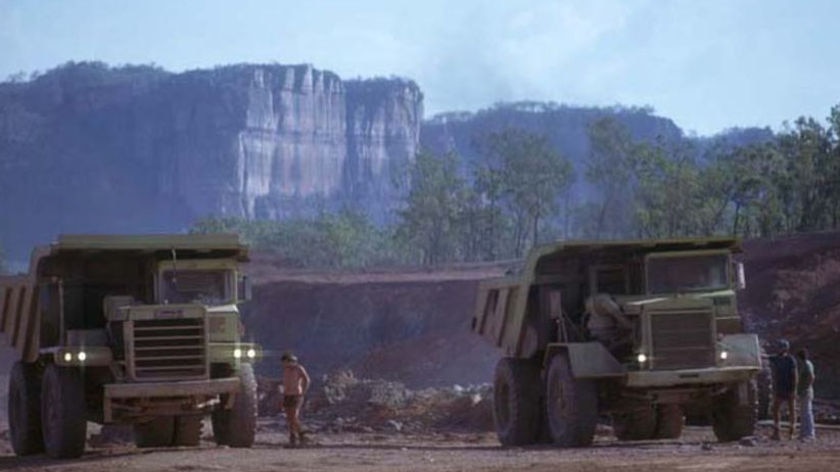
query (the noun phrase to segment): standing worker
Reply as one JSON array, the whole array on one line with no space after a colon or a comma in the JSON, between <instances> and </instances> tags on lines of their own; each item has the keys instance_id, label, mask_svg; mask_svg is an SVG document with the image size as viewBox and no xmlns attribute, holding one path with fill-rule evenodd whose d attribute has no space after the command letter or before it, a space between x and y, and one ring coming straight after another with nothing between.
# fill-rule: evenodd
<instances>
[{"instance_id":1,"label":"standing worker","mask_svg":"<svg viewBox=\"0 0 840 472\"><path fill-rule=\"evenodd\" d=\"M296 356L289 352L287 352L282 355L281 359L283 367L283 407L286 417L289 430L289 445L293 447L304 439L299 417L301 407L303 403L303 398L309 387L310 383L310 378L304 367L300 365Z\"/></svg>"},{"instance_id":2,"label":"standing worker","mask_svg":"<svg viewBox=\"0 0 840 472\"><path fill-rule=\"evenodd\" d=\"M815 440L815 428L812 405L814 396L813 384L815 379L815 373L813 364L809 358L809 354L807 349L803 348L797 351L797 357L800 363L799 379L798 384L798 395L800 403L800 426L799 439L805 441Z\"/></svg>"},{"instance_id":3,"label":"standing worker","mask_svg":"<svg viewBox=\"0 0 840 472\"><path fill-rule=\"evenodd\" d=\"M787 340L782 339L777 342L778 354L770 358L773 381L774 398L773 407L774 429L772 439L780 440L780 411L782 403L787 403L788 417L790 424L789 439L793 439L796 421L795 401L797 388L797 369L796 360L789 353L790 346Z\"/></svg>"}]
</instances>

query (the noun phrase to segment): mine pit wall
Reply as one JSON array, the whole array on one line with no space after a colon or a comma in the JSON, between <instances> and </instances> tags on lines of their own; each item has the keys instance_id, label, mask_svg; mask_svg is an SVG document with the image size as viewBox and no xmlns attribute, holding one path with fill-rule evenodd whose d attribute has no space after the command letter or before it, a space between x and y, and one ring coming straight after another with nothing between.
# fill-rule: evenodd
<instances>
[{"instance_id":1,"label":"mine pit wall","mask_svg":"<svg viewBox=\"0 0 840 472\"><path fill-rule=\"evenodd\" d=\"M789 339L793 352L803 347L809 348L816 371L815 395L821 399L840 399L840 352L836 347L840 337L840 232L825 232L770 239L751 240L744 243L744 258L748 289L739 296L739 307L746 320L747 329L760 335L761 339L772 342L780 338Z\"/></svg>"},{"instance_id":2,"label":"mine pit wall","mask_svg":"<svg viewBox=\"0 0 840 472\"><path fill-rule=\"evenodd\" d=\"M400 381L413 388L474 384L490 382L498 352L469 330L478 280L450 280L444 281L361 282L349 283L278 281L256 285L254 299L244 310L245 323L255 340L275 355L264 360L257 368L260 374L277 377L280 372L279 354L288 348L296 352L314 377L339 369L352 369L358 377L377 378Z\"/></svg>"}]
</instances>

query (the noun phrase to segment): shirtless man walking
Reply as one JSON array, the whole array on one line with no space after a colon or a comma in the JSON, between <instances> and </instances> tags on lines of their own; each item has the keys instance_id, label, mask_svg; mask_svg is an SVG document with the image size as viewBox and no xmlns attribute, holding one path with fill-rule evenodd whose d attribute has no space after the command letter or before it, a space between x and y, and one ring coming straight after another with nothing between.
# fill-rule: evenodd
<instances>
[{"instance_id":1,"label":"shirtless man walking","mask_svg":"<svg viewBox=\"0 0 840 472\"><path fill-rule=\"evenodd\" d=\"M286 417L289 430L289 442L290 446L296 446L298 442L303 440L303 435L299 418L300 411L303 401L303 397L309 388L310 382L310 378L304 367L298 363L297 357L291 353L287 352L282 355L281 359L283 367L283 407Z\"/></svg>"}]
</instances>

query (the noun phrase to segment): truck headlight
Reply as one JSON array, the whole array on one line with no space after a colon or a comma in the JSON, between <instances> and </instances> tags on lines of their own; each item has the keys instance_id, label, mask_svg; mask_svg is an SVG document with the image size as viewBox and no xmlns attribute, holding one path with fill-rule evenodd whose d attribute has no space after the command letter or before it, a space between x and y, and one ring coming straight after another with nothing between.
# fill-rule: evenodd
<instances>
[{"instance_id":1,"label":"truck headlight","mask_svg":"<svg viewBox=\"0 0 840 472\"><path fill-rule=\"evenodd\" d=\"M242 351L240 348L236 348L235 350L234 348L233 354L234 358L239 359L242 357Z\"/></svg>"},{"instance_id":2,"label":"truck headlight","mask_svg":"<svg viewBox=\"0 0 840 472\"><path fill-rule=\"evenodd\" d=\"M247 350L246 354L249 359L252 359L256 357L256 353L255 349L251 348Z\"/></svg>"},{"instance_id":3,"label":"truck headlight","mask_svg":"<svg viewBox=\"0 0 840 472\"><path fill-rule=\"evenodd\" d=\"M111 349L105 346L68 346L58 350L54 355L54 360L58 365L67 366L85 366L89 367L102 366L109 366L113 361L113 355Z\"/></svg>"},{"instance_id":4,"label":"truck headlight","mask_svg":"<svg viewBox=\"0 0 840 472\"><path fill-rule=\"evenodd\" d=\"M728 357L728 353L726 350L722 350L721 352L720 350L719 356L721 360L726 360Z\"/></svg>"},{"instance_id":5,"label":"truck headlight","mask_svg":"<svg viewBox=\"0 0 840 472\"><path fill-rule=\"evenodd\" d=\"M644 364L647 360L647 356L643 353L639 353L637 356L637 360L639 364Z\"/></svg>"}]
</instances>

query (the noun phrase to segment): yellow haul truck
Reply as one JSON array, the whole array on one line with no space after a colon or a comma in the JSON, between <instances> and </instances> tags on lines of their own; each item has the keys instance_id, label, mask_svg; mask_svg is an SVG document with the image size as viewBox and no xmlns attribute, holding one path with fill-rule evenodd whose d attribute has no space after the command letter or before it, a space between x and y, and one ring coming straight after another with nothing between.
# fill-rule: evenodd
<instances>
[{"instance_id":1,"label":"yellow haul truck","mask_svg":"<svg viewBox=\"0 0 840 472\"><path fill-rule=\"evenodd\" d=\"M499 441L505 445L523 445L547 440L565 448L591 445L599 416L609 415L618 439L679 438L686 415L709 417L718 440L731 441L753 434L756 414L756 376L762 366L757 335L744 333L736 302L736 290L744 286L743 266L732 259L741 250L737 239L708 238L703 239L613 242L564 242L534 249L525 261L521 274L481 282L472 329L503 350L504 356L497 364L494 381L494 417Z\"/></svg>"},{"instance_id":2,"label":"yellow haul truck","mask_svg":"<svg viewBox=\"0 0 840 472\"><path fill-rule=\"evenodd\" d=\"M105 424L132 424L138 447L189 446L199 443L203 415L210 413L216 442L234 447L250 447L254 440L257 410L256 384L252 364L260 355L259 346L244 341L237 303L249 296L250 286L239 265L248 260L248 250L235 235L181 235L125 236L95 235L63 235L54 244L34 249L28 274L0 277L0 329L19 356L9 378L8 415L12 446L18 456L42 452L57 458L79 457L85 450L87 420Z\"/></svg>"}]
</instances>

